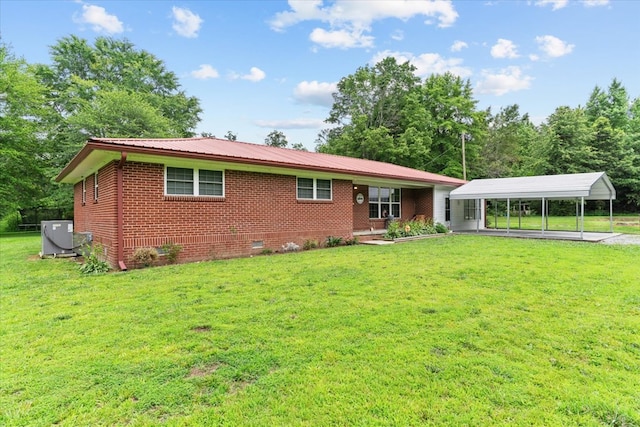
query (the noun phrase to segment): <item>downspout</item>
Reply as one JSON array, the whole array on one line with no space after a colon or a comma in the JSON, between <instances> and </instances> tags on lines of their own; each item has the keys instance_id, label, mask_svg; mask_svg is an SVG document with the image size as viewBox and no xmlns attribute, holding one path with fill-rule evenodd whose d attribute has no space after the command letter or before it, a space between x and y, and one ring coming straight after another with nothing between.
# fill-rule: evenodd
<instances>
[{"instance_id":1,"label":"downspout","mask_svg":"<svg viewBox=\"0 0 640 427\"><path fill-rule=\"evenodd\" d=\"M121 154L121 158L117 166L117 193L116 197L117 211L117 252L118 266L122 272L128 269L127 268L124 262L124 247L123 224L123 168L127 157L127 153L123 151Z\"/></svg>"}]
</instances>

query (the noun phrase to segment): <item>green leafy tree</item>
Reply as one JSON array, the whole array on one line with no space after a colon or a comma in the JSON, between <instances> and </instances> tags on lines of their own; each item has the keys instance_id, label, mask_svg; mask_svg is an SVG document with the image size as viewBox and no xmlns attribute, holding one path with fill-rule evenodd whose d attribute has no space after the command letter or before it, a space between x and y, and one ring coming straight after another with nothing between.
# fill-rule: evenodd
<instances>
[{"instance_id":1,"label":"green leafy tree","mask_svg":"<svg viewBox=\"0 0 640 427\"><path fill-rule=\"evenodd\" d=\"M543 173L548 174L560 174L579 173L588 171L588 162L592 155L589 145L592 135L584 109L580 108L573 109L567 106L557 108L547 121L542 130L545 138L547 163Z\"/></svg>"},{"instance_id":2,"label":"green leafy tree","mask_svg":"<svg viewBox=\"0 0 640 427\"><path fill-rule=\"evenodd\" d=\"M308 150L303 144L298 142L299 143L293 143L291 147L292 149L300 151L308 151Z\"/></svg>"},{"instance_id":3,"label":"green leafy tree","mask_svg":"<svg viewBox=\"0 0 640 427\"><path fill-rule=\"evenodd\" d=\"M37 81L32 68L24 60L16 58L5 44L0 43L0 209L0 218L9 212L22 208L30 208L38 205L38 200L44 196L49 185L44 164L45 158L43 153L41 136L45 129L44 118L49 114L45 100L45 88Z\"/></svg>"},{"instance_id":4,"label":"green leafy tree","mask_svg":"<svg viewBox=\"0 0 640 427\"><path fill-rule=\"evenodd\" d=\"M225 135L225 139L229 140L230 141L236 141L237 139L237 134L229 130Z\"/></svg>"},{"instance_id":5,"label":"green leafy tree","mask_svg":"<svg viewBox=\"0 0 640 427\"><path fill-rule=\"evenodd\" d=\"M503 108L494 116L490 116L488 120L488 130L481 153L481 161L483 165L482 175L489 178L508 177L522 173L524 160L537 133L527 114L521 115L517 103Z\"/></svg>"},{"instance_id":6,"label":"green leafy tree","mask_svg":"<svg viewBox=\"0 0 640 427\"><path fill-rule=\"evenodd\" d=\"M465 155L468 172L467 177L481 176L481 165L479 158L483 139L486 133L488 112L477 110L477 101L474 99L470 82L448 72L444 74L435 74L428 77L422 87L423 103L426 107L431 121L430 127L431 135L431 158L427 166L431 171L454 177L463 178L462 157L462 138L465 137Z\"/></svg>"},{"instance_id":7,"label":"green leafy tree","mask_svg":"<svg viewBox=\"0 0 640 427\"><path fill-rule=\"evenodd\" d=\"M286 148L288 144L287 138L281 131L273 130L267 136L264 141L265 145L275 147Z\"/></svg>"},{"instance_id":8,"label":"green leafy tree","mask_svg":"<svg viewBox=\"0 0 640 427\"><path fill-rule=\"evenodd\" d=\"M382 161L423 169L429 153L430 141L428 112L420 96L420 79L414 75L415 67L409 63L398 64L394 58L387 57L372 67L368 66L358 68L355 73L341 79L334 97L334 103L327 122L335 126L319 134L317 151Z\"/></svg>"}]
</instances>

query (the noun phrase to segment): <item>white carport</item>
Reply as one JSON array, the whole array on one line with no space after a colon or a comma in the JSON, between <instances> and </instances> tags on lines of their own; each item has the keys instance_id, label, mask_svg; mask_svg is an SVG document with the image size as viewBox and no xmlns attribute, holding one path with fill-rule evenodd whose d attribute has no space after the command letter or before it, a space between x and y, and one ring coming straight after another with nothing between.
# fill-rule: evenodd
<instances>
[{"instance_id":1,"label":"white carport","mask_svg":"<svg viewBox=\"0 0 640 427\"><path fill-rule=\"evenodd\" d=\"M584 228L584 206L585 200L609 200L610 224L610 231L613 232L613 201L616 196L615 190L605 172L538 176L473 180L450 192L450 200L476 200L479 206L481 200L507 200L507 234L510 227L510 205L512 200L522 201L539 200L543 202L541 232L545 234L545 217L549 200L576 200L576 220L580 217L580 237L583 238ZM477 229L481 228L477 223Z\"/></svg>"}]
</instances>

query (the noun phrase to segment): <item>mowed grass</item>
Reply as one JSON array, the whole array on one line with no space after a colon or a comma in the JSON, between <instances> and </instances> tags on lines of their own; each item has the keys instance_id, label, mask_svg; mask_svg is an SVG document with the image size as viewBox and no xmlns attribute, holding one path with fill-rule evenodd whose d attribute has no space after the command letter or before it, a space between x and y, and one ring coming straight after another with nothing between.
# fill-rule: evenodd
<instances>
[{"instance_id":1,"label":"mowed grass","mask_svg":"<svg viewBox=\"0 0 640 427\"><path fill-rule=\"evenodd\" d=\"M453 235L385 246L354 246L287 254L164 267L95 276L81 276L74 262L62 259L37 259L39 236L0 238L1 319L0 426L146 425L311 426L342 425L528 425L640 426L640 246L560 242Z\"/></svg>"},{"instance_id":2,"label":"mowed grass","mask_svg":"<svg viewBox=\"0 0 640 427\"><path fill-rule=\"evenodd\" d=\"M640 215L613 216L613 232L617 233L640 234ZM576 225L576 216L552 216L545 219L545 228L549 230L560 231L575 231L580 229L580 224ZM519 228L530 230L540 230L542 226L542 220L541 216L524 216L519 219L517 216L510 216L509 223L510 228L515 229ZM609 216L584 216L584 231L589 232L610 232L610 220ZM503 229L507 228L507 216L497 216L497 228ZM496 218L489 209L487 216L491 228L495 227Z\"/></svg>"}]
</instances>

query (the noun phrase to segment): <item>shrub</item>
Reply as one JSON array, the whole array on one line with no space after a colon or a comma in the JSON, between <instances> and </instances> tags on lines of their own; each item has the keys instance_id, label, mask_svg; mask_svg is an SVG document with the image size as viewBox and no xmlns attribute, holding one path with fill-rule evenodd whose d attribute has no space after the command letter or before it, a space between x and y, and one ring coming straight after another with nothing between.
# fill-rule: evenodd
<instances>
[{"instance_id":1,"label":"shrub","mask_svg":"<svg viewBox=\"0 0 640 427\"><path fill-rule=\"evenodd\" d=\"M326 244L326 247L334 247L339 246L342 242L342 237L331 236L327 236L325 244Z\"/></svg>"},{"instance_id":2,"label":"shrub","mask_svg":"<svg viewBox=\"0 0 640 427\"><path fill-rule=\"evenodd\" d=\"M448 229L445 225L440 223L436 223L435 225L435 229L437 233L448 233Z\"/></svg>"},{"instance_id":3,"label":"shrub","mask_svg":"<svg viewBox=\"0 0 640 427\"><path fill-rule=\"evenodd\" d=\"M397 221L390 223L384 236L384 237L393 239L398 238L432 234L436 234L436 228L430 220L426 221Z\"/></svg>"},{"instance_id":4,"label":"shrub","mask_svg":"<svg viewBox=\"0 0 640 427\"><path fill-rule=\"evenodd\" d=\"M263 255L269 255L273 254L273 251L270 249L266 248L264 249L260 252L262 256Z\"/></svg>"},{"instance_id":5,"label":"shrub","mask_svg":"<svg viewBox=\"0 0 640 427\"><path fill-rule=\"evenodd\" d=\"M161 247L169 263L174 264L177 260L178 256L182 249L182 247L172 242L167 242Z\"/></svg>"},{"instance_id":6,"label":"shrub","mask_svg":"<svg viewBox=\"0 0 640 427\"><path fill-rule=\"evenodd\" d=\"M293 242L289 242L284 245L282 245L282 251L285 252L294 252L299 250L300 248L300 246Z\"/></svg>"},{"instance_id":7,"label":"shrub","mask_svg":"<svg viewBox=\"0 0 640 427\"><path fill-rule=\"evenodd\" d=\"M18 225L22 222L22 218L18 210L7 214L0 220L0 232L4 232L19 231Z\"/></svg>"},{"instance_id":8,"label":"shrub","mask_svg":"<svg viewBox=\"0 0 640 427\"><path fill-rule=\"evenodd\" d=\"M359 243L358 237L356 236L352 236L354 237L346 238L344 240L345 245L349 246L356 245Z\"/></svg>"},{"instance_id":9,"label":"shrub","mask_svg":"<svg viewBox=\"0 0 640 427\"><path fill-rule=\"evenodd\" d=\"M156 249L151 247L141 247L143 248L138 248L134 251L133 258L136 264L146 267L150 266L157 260L159 255Z\"/></svg>"},{"instance_id":10,"label":"shrub","mask_svg":"<svg viewBox=\"0 0 640 427\"><path fill-rule=\"evenodd\" d=\"M306 240L303 245L303 249L306 250L315 249L319 247L319 244L317 240L313 240L309 239L311 240Z\"/></svg>"},{"instance_id":11,"label":"shrub","mask_svg":"<svg viewBox=\"0 0 640 427\"><path fill-rule=\"evenodd\" d=\"M103 249L102 245L96 243L91 246L88 251L84 254L84 262L79 268L82 274L96 274L105 273L109 271L110 267L108 263L103 259L102 260Z\"/></svg>"}]
</instances>

